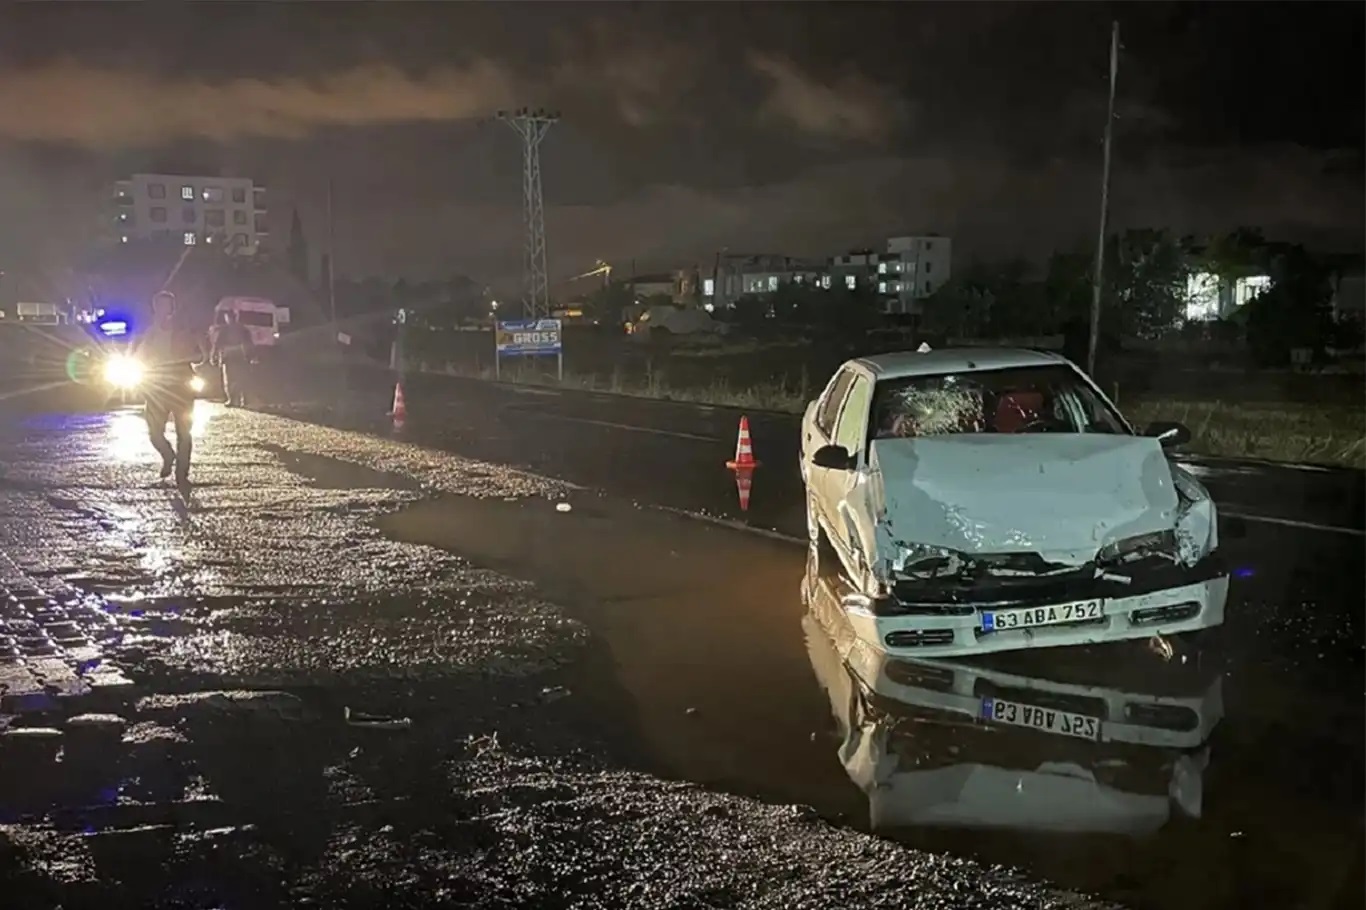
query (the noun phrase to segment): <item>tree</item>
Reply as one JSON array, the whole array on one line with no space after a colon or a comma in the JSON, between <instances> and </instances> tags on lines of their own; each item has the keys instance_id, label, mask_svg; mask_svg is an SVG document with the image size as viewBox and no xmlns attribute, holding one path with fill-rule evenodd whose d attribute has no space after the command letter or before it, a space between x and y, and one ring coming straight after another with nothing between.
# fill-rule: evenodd
<instances>
[{"instance_id":1,"label":"tree","mask_svg":"<svg viewBox=\"0 0 1366 910\"><path fill-rule=\"evenodd\" d=\"M584 308L586 315L604 325L621 325L625 322L624 314L626 309L634 304L632 289L623 281L611 281L588 296Z\"/></svg>"},{"instance_id":2,"label":"tree","mask_svg":"<svg viewBox=\"0 0 1366 910\"><path fill-rule=\"evenodd\" d=\"M300 281L305 284L309 284L310 274L310 265L308 245L304 233L299 213L296 208L293 212L288 249L288 259L291 272Z\"/></svg>"},{"instance_id":3,"label":"tree","mask_svg":"<svg viewBox=\"0 0 1366 910\"><path fill-rule=\"evenodd\" d=\"M1136 228L1108 240L1105 302L1116 310L1113 324L1122 336L1149 339L1158 338L1178 330L1185 313L1189 261L1185 244L1162 230Z\"/></svg>"},{"instance_id":4,"label":"tree","mask_svg":"<svg viewBox=\"0 0 1366 910\"><path fill-rule=\"evenodd\" d=\"M1218 277L1222 282L1231 284L1239 278L1255 272L1265 272L1268 266L1267 257L1268 244L1259 228L1239 227L1232 231L1211 237L1201 248L1192 251L1191 257L1195 270L1211 273Z\"/></svg>"},{"instance_id":5,"label":"tree","mask_svg":"<svg viewBox=\"0 0 1366 910\"><path fill-rule=\"evenodd\" d=\"M1248 345L1255 362L1260 366L1282 366L1290 362L1292 349L1309 348L1316 357L1321 357L1333 331L1331 304L1332 291L1328 269L1309 254L1301 245L1284 246L1274 258L1272 286L1249 301L1236 315L1246 321Z\"/></svg>"}]
</instances>

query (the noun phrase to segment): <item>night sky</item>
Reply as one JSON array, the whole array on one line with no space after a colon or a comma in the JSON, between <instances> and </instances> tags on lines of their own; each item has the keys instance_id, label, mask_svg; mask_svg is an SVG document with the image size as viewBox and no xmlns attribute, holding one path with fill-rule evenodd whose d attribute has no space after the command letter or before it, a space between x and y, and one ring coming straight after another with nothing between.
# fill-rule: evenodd
<instances>
[{"instance_id":1,"label":"night sky","mask_svg":"<svg viewBox=\"0 0 1366 910\"><path fill-rule=\"evenodd\" d=\"M305 4L33 4L5 6L0 26L0 257L57 268L99 228L98 209L110 180L138 170L239 173L269 185L275 241L283 243L292 206L298 205L315 251L321 246L326 178L334 177L339 274L426 277L463 273L494 284L516 280L521 239L520 150L515 133L489 117L502 106L552 106L564 115L543 146L551 277L586 271L597 258L645 269L710 259L718 249L814 256L875 243L896 232L939 232L955 238L955 264L1090 246L1095 241L1110 19L1122 22L1112 219L1116 225L1156 225L1193 233L1259 224L1271 235L1334 250L1360 250L1363 242L1363 5L1359 3L889 3Z\"/></svg>"}]
</instances>

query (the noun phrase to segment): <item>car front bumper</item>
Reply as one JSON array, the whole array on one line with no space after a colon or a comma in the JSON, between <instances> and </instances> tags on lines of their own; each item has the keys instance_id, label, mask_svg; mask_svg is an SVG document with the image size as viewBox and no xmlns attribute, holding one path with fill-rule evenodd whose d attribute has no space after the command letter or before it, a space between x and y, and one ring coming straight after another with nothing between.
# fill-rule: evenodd
<instances>
[{"instance_id":1,"label":"car front bumper","mask_svg":"<svg viewBox=\"0 0 1366 910\"><path fill-rule=\"evenodd\" d=\"M926 613L924 603L905 613L896 609L849 602L844 609L859 638L890 655L912 657L948 657L1052 647L1087 645L1195 632L1222 626L1230 579L1220 560L1211 558L1195 568L1164 579L1162 584L1117 585L1104 582L1088 589L1069 591L1056 598L986 603L960 602L948 605L937 615ZM983 616L985 612L1053 605L1096 598L1102 602L1102 617L1084 622L1013 629L985 629Z\"/></svg>"}]
</instances>

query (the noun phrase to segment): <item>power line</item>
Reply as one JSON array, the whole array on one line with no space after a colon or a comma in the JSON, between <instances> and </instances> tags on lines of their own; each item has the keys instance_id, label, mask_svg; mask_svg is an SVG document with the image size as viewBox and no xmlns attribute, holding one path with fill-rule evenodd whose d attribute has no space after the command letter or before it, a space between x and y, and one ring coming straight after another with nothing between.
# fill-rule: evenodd
<instances>
[{"instance_id":1,"label":"power line","mask_svg":"<svg viewBox=\"0 0 1366 910\"><path fill-rule=\"evenodd\" d=\"M523 314L529 318L544 318L550 315L548 275L541 172L539 152L540 145L550 127L560 119L558 113L522 108L515 111L498 111L498 119L507 123L522 137L523 151L523 185L525 232L523 260L524 281Z\"/></svg>"}]
</instances>

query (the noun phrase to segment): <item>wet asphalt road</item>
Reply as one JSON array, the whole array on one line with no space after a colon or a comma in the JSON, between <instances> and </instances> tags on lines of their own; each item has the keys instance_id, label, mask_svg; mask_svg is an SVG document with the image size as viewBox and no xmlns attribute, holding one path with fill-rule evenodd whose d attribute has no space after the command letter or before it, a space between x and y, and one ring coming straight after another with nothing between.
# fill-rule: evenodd
<instances>
[{"instance_id":1,"label":"wet asphalt road","mask_svg":"<svg viewBox=\"0 0 1366 910\"><path fill-rule=\"evenodd\" d=\"M120 630L109 660L139 686L119 707L118 761L101 765L68 717L37 716L61 731L75 776L55 766L34 737L21 742L36 779L85 783L27 793L55 822L0 827L0 881L25 896L193 906L366 905L382 893L391 905L569 906L697 906L1009 906L1009 895L976 886L982 872L826 827L817 816L920 847L1012 866L1137 906L1345 906L1362 892L1362 595L1359 536L1254 520L1231 546L1241 574L1218 647L1163 660L1142 648L968 667L844 665L837 628L797 546L633 505L633 501L739 517L791 534L801 507L778 496L795 488L795 459L773 455L782 421L753 420L761 468L750 515L737 514L714 438L733 415L695 410L691 425L661 409L556 401L562 396L480 389L438 402L411 389L409 438L489 463L253 414L217 414L205 427L198 489L186 504L155 482L133 422L120 418L31 417L5 434L1 551L54 585L101 593ZM1140 741L1099 744L960 721L983 694L1109 716ZM1278 498L1266 517L1331 526L1352 510L1314 511L1321 488L1306 480L1304 493ZM407 731L348 726L345 707L413 722ZM498 463L528 464L610 495L508 473ZM755 796L777 809L723 796Z\"/></svg>"},{"instance_id":2,"label":"wet asphalt road","mask_svg":"<svg viewBox=\"0 0 1366 910\"><path fill-rule=\"evenodd\" d=\"M862 907L1082 907L1096 904L966 859L932 856L827 823L804 802L757 802L734 794L783 795L671 764L658 739L713 729L698 719L724 717L718 678L680 705L640 681L640 663L618 663L619 631L649 647L672 622L675 589L657 611L631 606L639 576L609 573L588 589L541 569L531 537L548 517L626 529L639 516L642 532L670 538L730 532L569 491L558 483L416 447L253 413L200 406L194 489L183 496L156 479L138 414L5 413L0 441L0 848L0 892L5 907ZM463 556L457 539L424 544L430 513L445 530L463 508L487 523ZM821 712L803 718L802 746L815 763L831 755ZM808 662L783 647L782 670L812 693ZM731 702L743 698L743 679L724 686ZM793 608L795 578L788 578L780 603ZM617 601L596 597L604 583L618 586ZM720 654L748 650L737 642L722 641Z\"/></svg>"},{"instance_id":3,"label":"wet asphalt road","mask_svg":"<svg viewBox=\"0 0 1366 910\"><path fill-rule=\"evenodd\" d=\"M765 466L754 475L749 512L740 513L733 478L723 467L734 451L740 410L685 403L661 402L604 394L496 384L428 375L413 375L407 381L408 439L512 463L570 481L686 510L723 516L794 536L805 535L798 461L798 417L768 412L748 412L756 456ZM1366 533L1366 473L1356 470L1293 466L1191 456L1183 459L1208 486L1224 514L1279 527L1311 529L1360 541ZM388 433L387 411L392 390L391 380L381 372L351 379L354 398L344 417L357 425Z\"/></svg>"},{"instance_id":4,"label":"wet asphalt road","mask_svg":"<svg viewBox=\"0 0 1366 910\"><path fill-rule=\"evenodd\" d=\"M1330 906L1334 895L1360 896L1362 847L1363 681L1362 480L1361 473L1191 459L1231 521L1224 536L1237 571L1226 630L1193 662L1219 678L1221 708L1208 741L1198 822L1175 813L1170 823L1123 847L1076 836L1044 847L1036 835L1047 819L1033 819L1015 835L952 834L899 824L893 833L911 843L1025 865L1058 881L1149 906L1229 906L1257 894L1279 894L1287 905ZM408 519L428 522L426 541L499 560L522 576L562 580L560 600L588 604L647 595L619 592L613 579L633 571L653 598L659 562L683 560L671 621L660 624L658 649L641 654L640 630L633 625L618 638L599 620L622 672L639 660L630 691L669 689L669 704L696 701L704 676L679 664L704 663L720 678L714 708L698 716L728 716L700 740L683 738L671 725L656 748L690 779L715 780L741 792L768 794L779 777L789 781L781 795L869 826L869 800L849 809L849 768L823 757L799 768L792 757L816 714L833 712L810 683L811 647L798 630L799 603L784 592L803 571L800 549L726 534L687 549L679 527L646 536L639 516L579 531L561 516L550 519L527 554L497 552L497 541L534 532L495 533L492 516L462 517L457 503L418 505ZM803 531L792 422L778 415L751 416L759 469L748 514L738 511L732 477L720 464L732 453L734 411L415 377L409 382L407 440L520 465L637 502L715 516L798 538ZM1142 654L1106 654L1082 662L1087 685L1136 695L1162 687ZM989 767L996 752L1033 769L1049 761L1046 748L977 742ZM582 547L612 534L606 559L587 561ZM1048 681L1057 668L1035 664L1023 677ZM386 419L370 412L360 418L383 433ZM752 747L738 749L739 728L750 732ZM754 679L738 698L730 681ZM382 410L388 390L380 389L372 407ZM1108 680L1117 665L1125 682Z\"/></svg>"}]
</instances>

